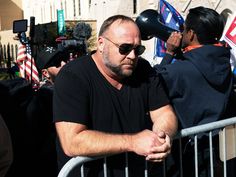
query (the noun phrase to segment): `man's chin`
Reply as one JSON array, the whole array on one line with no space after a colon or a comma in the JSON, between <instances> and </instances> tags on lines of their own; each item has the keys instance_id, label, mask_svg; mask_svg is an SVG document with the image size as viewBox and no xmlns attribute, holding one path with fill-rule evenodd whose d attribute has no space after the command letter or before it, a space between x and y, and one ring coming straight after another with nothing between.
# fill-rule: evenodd
<instances>
[{"instance_id":1,"label":"man's chin","mask_svg":"<svg viewBox=\"0 0 236 177\"><path fill-rule=\"evenodd\" d=\"M133 71L133 69L125 69L127 70L123 70L122 75L124 77L128 77L132 75Z\"/></svg>"}]
</instances>

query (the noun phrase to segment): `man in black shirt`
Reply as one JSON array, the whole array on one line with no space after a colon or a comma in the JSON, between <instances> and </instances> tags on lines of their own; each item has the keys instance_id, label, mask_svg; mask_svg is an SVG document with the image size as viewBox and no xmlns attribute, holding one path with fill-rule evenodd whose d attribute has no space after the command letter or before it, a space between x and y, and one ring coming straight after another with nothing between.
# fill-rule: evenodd
<instances>
[{"instance_id":1,"label":"man in black shirt","mask_svg":"<svg viewBox=\"0 0 236 177\"><path fill-rule=\"evenodd\" d=\"M124 175L124 167L123 152L129 152L129 168L130 176L144 176L140 172L144 167L144 159L153 162L161 162L170 152L172 138L175 134L177 129L177 120L167 97L162 86L161 81L147 61L138 57L144 52L145 47L141 45L140 33L138 28L134 21L130 18L122 15L117 15L109 18L102 24L97 42L97 50L90 55L85 56L75 60L64 66L57 76L55 84L53 106L54 119L60 143L58 151L59 167L61 168L71 157L78 156L94 156L110 154L119 154L107 159L108 167L108 176L118 176L120 177ZM102 169L102 163L95 162L88 165L88 176L99 176Z\"/></svg>"}]
</instances>

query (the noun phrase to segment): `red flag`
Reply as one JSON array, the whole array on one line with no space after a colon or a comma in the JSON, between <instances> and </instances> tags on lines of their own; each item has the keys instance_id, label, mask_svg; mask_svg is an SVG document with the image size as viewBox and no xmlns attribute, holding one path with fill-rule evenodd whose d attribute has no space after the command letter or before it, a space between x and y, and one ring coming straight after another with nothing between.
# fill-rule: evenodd
<instances>
[{"instance_id":1,"label":"red flag","mask_svg":"<svg viewBox=\"0 0 236 177\"><path fill-rule=\"evenodd\" d=\"M232 48L236 49L236 13L225 35L225 39L229 44Z\"/></svg>"},{"instance_id":2,"label":"red flag","mask_svg":"<svg viewBox=\"0 0 236 177\"><path fill-rule=\"evenodd\" d=\"M18 49L17 59L17 63L19 68L21 77L25 78L26 80L33 81L35 83L39 83L39 80L38 71L35 64L34 58L32 58L31 54L31 50L29 45L19 44ZM31 70L32 67L32 72Z\"/></svg>"}]
</instances>

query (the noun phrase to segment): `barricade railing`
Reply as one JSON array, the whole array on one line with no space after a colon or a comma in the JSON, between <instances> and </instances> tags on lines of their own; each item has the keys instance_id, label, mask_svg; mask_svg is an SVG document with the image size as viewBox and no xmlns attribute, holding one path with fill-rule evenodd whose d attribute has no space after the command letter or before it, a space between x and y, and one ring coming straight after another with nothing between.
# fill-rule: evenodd
<instances>
[{"instance_id":1,"label":"barricade railing","mask_svg":"<svg viewBox=\"0 0 236 177\"><path fill-rule=\"evenodd\" d=\"M176 138L178 138L180 139L184 137L191 136L193 135L194 137L194 146L195 166L195 177L198 177L198 155L197 157L198 149L198 145L197 147L198 141L198 134L205 133L207 132L208 133L209 141L210 147L209 145L210 153L210 165L211 177L214 177L213 167L213 163L212 144L212 137L213 131L222 130L222 141L223 161L224 166L223 174L224 172L224 177L227 177L226 162L227 149L226 144L226 129L224 129L228 126L235 125L236 123L236 117L231 117L233 118L230 118L214 122L201 125L183 129L177 134ZM180 168L180 173L182 177L183 172L183 168ZM182 164L181 159L180 157L180 164ZM181 146L181 142L180 140L180 144ZM179 153L182 154L182 152ZM180 150L182 149L181 147Z\"/></svg>"},{"instance_id":2,"label":"barricade railing","mask_svg":"<svg viewBox=\"0 0 236 177\"><path fill-rule=\"evenodd\" d=\"M212 151L213 147L212 140L213 133L217 133L218 135L221 130L222 132L222 142L223 160L222 158L223 164L223 171L224 177L227 177L226 163L227 157L226 136L225 127L230 126L232 126L236 124L236 117L231 117L233 118L230 118L214 122L201 125L183 129L177 133L176 138L180 140L180 147L181 145L181 139L185 137L193 137L194 141L194 146L195 168L195 177L198 177L198 155L197 157L198 151L198 135L202 134L203 133L209 137L210 169L210 177L214 177L213 165L213 155ZM58 175L58 177L69 177L70 172L75 168L81 167L80 168L81 177L84 177L84 171L83 164L87 162L99 159L104 158L104 163L103 167L104 173L104 177L107 177L106 156L92 157L85 157L80 156L72 158L63 166ZM183 177L182 161L181 157L182 153L182 148L178 148L180 149L180 176ZM125 172L125 176L127 177L129 176L128 171L128 164L127 164L124 170ZM148 177L147 167L145 167L144 176ZM166 172L164 170L163 175L166 176ZM236 148L235 151L236 153Z\"/></svg>"}]
</instances>

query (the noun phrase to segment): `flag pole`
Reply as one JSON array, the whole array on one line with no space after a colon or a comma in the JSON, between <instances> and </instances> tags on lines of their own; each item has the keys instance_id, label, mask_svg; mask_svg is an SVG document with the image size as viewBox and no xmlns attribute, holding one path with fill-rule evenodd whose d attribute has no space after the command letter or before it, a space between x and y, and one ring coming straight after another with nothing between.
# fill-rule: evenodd
<instances>
[{"instance_id":1,"label":"flag pole","mask_svg":"<svg viewBox=\"0 0 236 177\"><path fill-rule=\"evenodd\" d=\"M23 19L24 20L17 20L13 22L13 33L18 33L18 37L20 42L18 49L17 56L17 63L21 74L23 78L24 78L27 80L31 80L30 83L33 83L33 80L37 85L39 81L38 73L36 65L35 67L34 59L32 56L31 46L33 45L34 29L32 29L33 25L31 25L31 35L30 33L31 38L30 40L30 37L26 37L27 25L27 20ZM33 24L33 23L34 22L30 23Z\"/></svg>"},{"instance_id":2,"label":"flag pole","mask_svg":"<svg viewBox=\"0 0 236 177\"><path fill-rule=\"evenodd\" d=\"M35 56L34 55L34 49L33 45L34 41L35 27L35 17L31 16L30 19L30 33L29 38L30 36L29 42L29 46L31 49L31 67L30 65L31 69L31 73L30 75L31 79L30 77L32 88L34 83L33 80L33 75L32 77L33 73L33 60Z\"/></svg>"}]
</instances>

